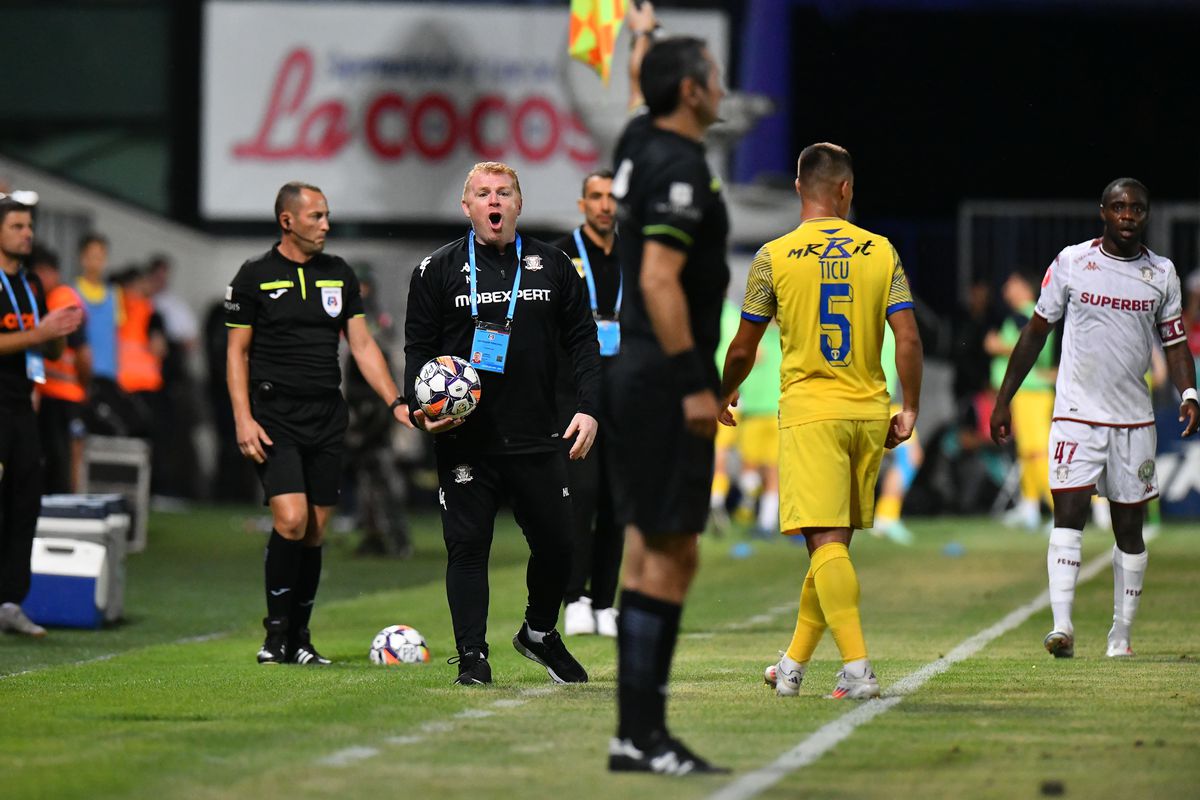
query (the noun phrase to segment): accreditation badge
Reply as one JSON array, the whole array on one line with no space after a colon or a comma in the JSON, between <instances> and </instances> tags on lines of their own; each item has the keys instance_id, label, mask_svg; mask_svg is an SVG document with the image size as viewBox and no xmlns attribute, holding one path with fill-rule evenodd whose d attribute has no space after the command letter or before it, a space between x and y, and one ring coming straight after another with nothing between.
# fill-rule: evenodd
<instances>
[{"instance_id":1,"label":"accreditation badge","mask_svg":"<svg viewBox=\"0 0 1200 800\"><path fill-rule=\"evenodd\" d=\"M507 327L478 321L473 337L469 362L475 367L482 370L501 374L505 372L506 358L511 332Z\"/></svg>"},{"instance_id":2,"label":"accreditation badge","mask_svg":"<svg viewBox=\"0 0 1200 800\"><path fill-rule=\"evenodd\" d=\"M601 319L596 321L600 354L603 357L617 356L620 348L620 326L618 320L607 320Z\"/></svg>"},{"instance_id":3,"label":"accreditation badge","mask_svg":"<svg viewBox=\"0 0 1200 800\"><path fill-rule=\"evenodd\" d=\"M46 374L44 357L40 354L26 350L26 373L28 378L35 383L40 384L45 384L47 380Z\"/></svg>"},{"instance_id":4,"label":"accreditation badge","mask_svg":"<svg viewBox=\"0 0 1200 800\"><path fill-rule=\"evenodd\" d=\"M342 293L342 288L340 287L321 287L321 297L322 307L329 316L336 317L340 315L343 306Z\"/></svg>"}]
</instances>

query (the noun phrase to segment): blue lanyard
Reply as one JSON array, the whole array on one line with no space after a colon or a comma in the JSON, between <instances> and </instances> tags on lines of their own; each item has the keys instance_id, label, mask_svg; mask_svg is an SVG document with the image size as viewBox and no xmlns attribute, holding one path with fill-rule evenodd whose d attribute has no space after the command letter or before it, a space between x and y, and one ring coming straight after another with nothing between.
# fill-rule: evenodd
<instances>
[{"instance_id":1,"label":"blue lanyard","mask_svg":"<svg viewBox=\"0 0 1200 800\"><path fill-rule=\"evenodd\" d=\"M475 235L473 229L469 233L469 286L472 318L478 321L478 307L476 285ZM506 327L511 327L515 313L521 274L522 252L522 239L518 233L515 240L517 257L517 266L513 289L506 317Z\"/></svg>"},{"instance_id":2,"label":"blue lanyard","mask_svg":"<svg viewBox=\"0 0 1200 800\"><path fill-rule=\"evenodd\" d=\"M585 279L588 287L592 312L596 314L598 310L597 296L594 279L582 234L582 225L574 230L574 238L582 265ZM623 294L623 274L619 273L619 285L617 297L614 309L614 315L619 315Z\"/></svg>"},{"instance_id":3,"label":"blue lanyard","mask_svg":"<svg viewBox=\"0 0 1200 800\"><path fill-rule=\"evenodd\" d=\"M23 316L7 274L4 270L0 269L0 280L11 303L16 317L19 329L24 331ZM30 303L35 327L40 323L40 319L37 304L24 272L20 271L20 277Z\"/></svg>"}]
</instances>

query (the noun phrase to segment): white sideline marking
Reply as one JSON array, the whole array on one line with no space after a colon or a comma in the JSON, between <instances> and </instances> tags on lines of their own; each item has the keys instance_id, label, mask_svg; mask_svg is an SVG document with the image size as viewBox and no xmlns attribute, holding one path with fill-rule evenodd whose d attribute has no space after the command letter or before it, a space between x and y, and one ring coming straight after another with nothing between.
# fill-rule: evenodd
<instances>
[{"instance_id":1,"label":"white sideline marking","mask_svg":"<svg viewBox=\"0 0 1200 800\"><path fill-rule=\"evenodd\" d=\"M414 735L398 735L385 738L383 742L388 745L402 746L420 743L428 736L453 732L457 727L456 722L462 720L484 719L498 715L496 711L478 708L468 708L460 711L445 719L427 721L419 726L419 733ZM322 766L342 767L380 755L380 749L372 746L352 746L317 759L315 763ZM554 693L555 686L539 686L522 689L516 698L505 698L496 700L490 704L493 709L509 709L522 706L528 701L524 698L545 696Z\"/></svg>"},{"instance_id":2,"label":"white sideline marking","mask_svg":"<svg viewBox=\"0 0 1200 800\"><path fill-rule=\"evenodd\" d=\"M415 744L423 741L423 737L415 735L403 735L399 736L395 736L385 739L385 742L392 745L404 745Z\"/></svg>"},{"instance_id":3,"label":"white sideline marking","mask_svg":"<svg viewBox=\"0 0 1200 800\"><path fill-rule=\"evenodd\" d=\"M963 641L944 656L919 668L891 686L884 698L866 701L818 729L770 764L742 776L709 796L709 800L748 800L771 787L791 773L813 763L853 733L855 729L896 706L907 696L916 691L932 678L947 671L954 665L974 655L1000 636L1016 628L1049 605L1049 592L1044 591L1031 601L1011 612L996 623ZM1080 571L1077 585L1091 579L1106 567L1111 566L1111 550L1087 563Z\"/></svg>"},{"instance_id":4,"label":"white sideline marking","mask_svg":"<svg viewBox=\"0 0 1200 800\"><path fill-rule=\"evenodd\" d=\"M749 626L765 624L772 622L778 616L785 613L796 613L798 602L796 603L779 605L740 621L727 623L713 628L707 631L700 631L683 634L681 638L694 639L706 639L714 637L717 632L739 631Z\"/></svg>"},{"instance_id":5,"label":"white sideline marking","mask_svg":"<svg viewBox=\"0 0 1200 800\"><path fill-rule=\"evenodd\" d=\"M321 759L317 763L321 765L339 767L346 766L377 755L379 750L372 747L353 746L343 749Z\"/></svg>"},{"instance_id":6,"label":"white sideline marking","mask_svg":"<svg viewBox=\"0 0 1200 800\"><path fill-rule=\"evenodd\" d=\"M87 659L59 664L50 664L14 673L0 674L0 680L31 674L54 668L65 667L74 667L103 662L126 654L162 645L179 645L206 642L222 638L229 635L229 631L221 631L191 637L187 637L168 642L141 646L117 653L106 653Z\"/></svg>"}]
</instances>

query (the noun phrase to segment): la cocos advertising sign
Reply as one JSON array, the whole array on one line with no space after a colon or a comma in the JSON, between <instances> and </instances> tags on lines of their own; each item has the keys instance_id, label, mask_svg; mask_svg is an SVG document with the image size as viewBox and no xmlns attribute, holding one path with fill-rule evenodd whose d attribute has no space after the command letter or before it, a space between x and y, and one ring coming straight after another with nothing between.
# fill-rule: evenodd
<instances>
[{"instance_id":1,"label":"la cocos advertising sign","mask_svg":"<svg viewBox=\"0 0 1200 800\"><path fill-rule=\"evenodd\" d=\"M565 95L563 76L567 19L566 9L518 9L486 6L214 2L206 7L201 193L201 213L211 219L270 219L275 190L287 180L299 179L322 186L337 217L367 220L462 220L459 202L466 170L478 160L505 160L520 171L527 221L558 224L573 221L581 177L602 159Z\"/></svg>"}]
</instances>

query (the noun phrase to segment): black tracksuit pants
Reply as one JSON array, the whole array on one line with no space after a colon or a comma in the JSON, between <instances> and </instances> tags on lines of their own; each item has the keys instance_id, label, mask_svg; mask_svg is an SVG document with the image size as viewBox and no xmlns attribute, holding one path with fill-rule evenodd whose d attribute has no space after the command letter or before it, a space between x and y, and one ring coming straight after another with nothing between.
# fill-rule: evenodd
<instances>
[{"instance_id":1,"label":"black tracksuit pants","mask_svg":"<svg viewBox=\"0 0 1200 800\"><path fill-rule=\"evenodd\" d=\"M40 510L43 470L37 420L31 408L0 409L0 519L0 603L10 602L20 604L25 598L30 588L32 543Z\"/></svg>"},{"instance_id":2,"label":"black tracksuit pants","mask_svg":"<svg viewBox=\"0 0 1200 800\"><path fill-rule=\"evenodd\" d=\"M510 502L515 517L531 550L526 574L528 595L525 619L533 630L550 631L555 625L569 574L572 547L570 502L565 459L560 451L513 455L479 455L449 443L439 443L436 450L443 531L448 555L446 578L447 593L458 651L485 650L489 603L488 563L496 516L503 502Z\"/></svg>"}]
</instances>

